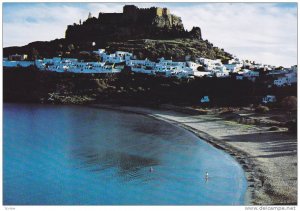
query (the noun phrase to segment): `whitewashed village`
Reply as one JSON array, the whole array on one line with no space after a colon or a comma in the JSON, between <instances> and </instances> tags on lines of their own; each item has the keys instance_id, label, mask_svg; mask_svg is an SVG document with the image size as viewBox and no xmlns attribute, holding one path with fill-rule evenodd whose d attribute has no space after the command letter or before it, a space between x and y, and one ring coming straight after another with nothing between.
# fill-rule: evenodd
<instances>
[{"instance_id":1,"label":"whitewashed village","mask_svg":"<svg viewBox=\"0 0 300 211\"><path fill-rule=\"evenodd\" d=\"M216 77L220 78L231 77L230 73L235 73L235 80L241 80L246 79L254 81L261 76L258 70L262 69L267 72L267 75L274 76L273 83L269 86L277 86L279 87L292 85L292 84L297 82L297 65L287 68L282 67L278 68L274 66L254 63L247 60L241 60L236 57L228 61L228 64L222 64L221 60L219 59L196 58L195 61L189 61L181 62L159 58L157 62L146 59L142 60L138 60L132 53L121 51L117 51L112 54L107 53L103 48L91 53L98 55L101 59L101 62L88 62L80 61L75 58L63 58L59 57L39 59L32 61L27 60L27 55L11 55L3 60L3 67L23 67L36 66L41 71L65 72L80 73L118 73L123 70L125 66L129 66L132 72L154 75L168 77L186 78L201 77Z\"/></svg>"},{"instance_id":2,"label":"whitewashed village","mask_svg":"<svg viewBox=\"0 0 300 211\"><path fill-rule=\"evenodd\" d=\"M232 77L232 73L234 73L235 80L247 80L256 81L260 76L260 69L263 69L266 73L272 79L269 83L268 87L279 87L290 86L293 84L297 83L297 65L287 68L271 66L272 65L259 64L245 60L241 60L236 57L228 61L228 64L222 64L221 60L219 59L196 58L195 61L189 61L181 62L159 58L157 62L151 61L147 59L141 60L136 59L136 56L131 53L122 51L117 51L111 54L107 53L104 49L100 49L97 51L93 51L92 54L98 55L102 62L88 62L80 61L75 58L67 58L55 57L51 59L47 58L30 61L27 60L27 55L19 55L17 54L9 56L9 58L4 58L3 65L5 67L24 67L35 66L41 71L48 71L64 73L66 72L86 74L99 73L120 73L126 66L129 67L132 72L158 76L163 77L189 78L200 77L212 77L223 78ZM272 95L267 95L263 97L262 102L266 104L276 102L276 96ZM200 101L207 104L210 100L209 96L203 96Z\"/></svg>"},{"instance_id":3,"label":"whitewashed village","mask_svg":"<svg viewBox=\"0 0 300 211\"><path fill-rule=\"evenodd\" d=\"M272 65L259 64L245 60L241 60L236 57L228 61L228 64L222 64L220 59L197 58L193 61L174 61L171 59L159 58L157 62L146 59L142 60L136 59L136 56L129 52L117 51L111 54L106 52L103 48L92 52L92 54L97 55L100 59L101 62L87 62L73 58L65 58L57 57L51 58L37 59L34 61L30 61L27 59L27 55L11 55L3 60L3 67L9 68L12 67L25 67L34 66L41 71L48 71L64 73L66 72L86 74L99 73L120 73L125 67L129 67L132 72L158 76L163 77L189 78L200 77L213 77L222 78L233 77L237 80L250 80L254 82L261 77L261 70L263 70L269 78L272 78L268 85L269 88L274 87L279 87L290 86L293 84L297 83L297 65L287 68L271 66ZM262 99L262 103L276 102L276 96L268 95ZM209 96L204 96L201 100L202 103L209 102Z\"/></svg>"}]
</instances>

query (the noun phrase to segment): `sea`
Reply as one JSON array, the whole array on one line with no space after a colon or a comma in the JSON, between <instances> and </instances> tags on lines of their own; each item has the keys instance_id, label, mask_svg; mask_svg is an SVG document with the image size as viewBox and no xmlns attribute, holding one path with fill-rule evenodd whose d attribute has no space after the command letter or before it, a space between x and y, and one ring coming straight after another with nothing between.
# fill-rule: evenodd
<instances>
[{"instance_id":1,"label":"sea","mask_svg":"<svg viewBox=\"0 0 300 211\"><path fill-rule=\"evenodd\" d=\"M3 205L10 205L243 205L245 201L245 195L247 183L243 169L232 157L202 140L190 132L172 124L143 115L89 107L85 106L23 104L3 103Z\"/></svg>"}]
</instances>

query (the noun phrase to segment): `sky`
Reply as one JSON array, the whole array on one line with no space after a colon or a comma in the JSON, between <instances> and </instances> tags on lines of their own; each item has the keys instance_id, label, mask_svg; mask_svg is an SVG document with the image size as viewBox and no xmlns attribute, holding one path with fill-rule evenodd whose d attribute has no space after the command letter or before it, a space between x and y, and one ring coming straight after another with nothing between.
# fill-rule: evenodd
<instances>
[{"instance_id":1,"label":"sky","mask_svg":"<svg viewBox=\"0 0 300 211\"><path fill-rule=\"evenodd\" d=\"M177 2L175 3L132 3L137 6L145 8L153 6L166 7L170 9L171 13L181 17L185 28L189 30L194 26L200 26L203 39L207 39L216 46L242 59L247 59L266 64L288 67L297 63L297 3L182 3ZM87 19L89 11L93 16L97 17L99 12L122 12L122 7L128 3L66 3L3 3L3 47L14 46L22 46L34 41L49 41L58 38L64 38L67 26L79 21Z\"/></svg>"}]
</instances>

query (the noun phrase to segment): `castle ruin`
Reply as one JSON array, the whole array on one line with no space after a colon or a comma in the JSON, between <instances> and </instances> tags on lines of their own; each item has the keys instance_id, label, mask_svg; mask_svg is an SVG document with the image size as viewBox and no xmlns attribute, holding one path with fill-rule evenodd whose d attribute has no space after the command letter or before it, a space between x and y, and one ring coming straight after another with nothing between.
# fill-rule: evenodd
<instances>
[{"instance_id":1,"label":"castle ruin","mask_svg":"<svg viewBox=\"0 0 300 211\"><path fill-rule=\"evenodd\" d=\"M106 42L112 39L117 40L121 40L139 38L149 38L156 39L188 37L189 33L185 30L180 17L173 15L168 8L153 7L149 8L139 8L133 5L124 5L122 13L106 13L100 12L97 18L91 16L81 24L69 25L66 31L66 39L73 41L95 41Z\"/></svg>"}]
</instances>

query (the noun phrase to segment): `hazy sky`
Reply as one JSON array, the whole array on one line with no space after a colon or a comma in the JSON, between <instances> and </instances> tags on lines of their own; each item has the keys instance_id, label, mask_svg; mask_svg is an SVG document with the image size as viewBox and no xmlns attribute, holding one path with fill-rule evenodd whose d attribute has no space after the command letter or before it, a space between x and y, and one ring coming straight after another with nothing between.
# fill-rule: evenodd
<instances>
[{"instance_id":1,"label":"hazy sky","mask_svg":"<svg viewBox=\"0 0 300 211\"><path fill-rule=\"evenodd\" d=\"M194 26L201 27L203 39L207 39L215 45L241 58L253 60L267 64L289 66L297 64L297 3L133 3L139 7L149 7L153 6L168 7L172 13L182 18L185 28L189 30ZM99 12L121 12L125 3L3 3L3 46L21 46L33 41L47 41L64 37L67 25L79 22L79 19L85 20L90 12L97 18Z\"/></svg>"}]
</instances>

